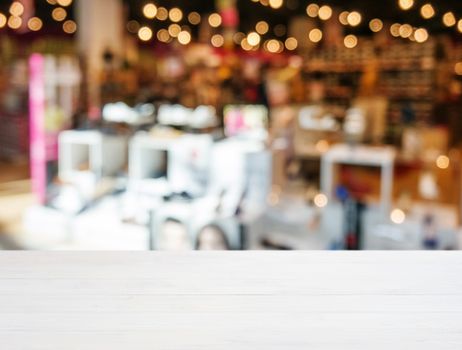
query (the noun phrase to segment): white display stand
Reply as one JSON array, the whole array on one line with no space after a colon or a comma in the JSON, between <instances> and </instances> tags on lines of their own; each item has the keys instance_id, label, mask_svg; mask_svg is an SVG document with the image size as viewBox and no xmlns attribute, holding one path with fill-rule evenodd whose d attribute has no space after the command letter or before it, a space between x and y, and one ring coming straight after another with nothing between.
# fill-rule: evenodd
<instances>
[{"instance_id":1,"label":"white display stand","mask_svg":"<svg viewBox=\"0 0 462 350\"><path fill-rule=\"evenodd\" d=\"M126 162L126 137L107 135L97 131L75 131L73 130L60 133L59 138L59 176L63 181L72 182L83 170L78 168L83 164L87 163L88 167L87 171L93 174L97 180L107 176L115 176L118 172L122 170Z\"/></svg>"},{"instance_id":2,"label":"white display stand","mask_svg":"<svg viewBox=\"0 0 462 350\"><path fill-rule=\"evenodd\" d=\"M386 147L352 146L344 144L340 144L334 146L322 156L321 173L321 190L326 194L329 199L333 199L333 193L335 174L335 165L342 164L354 165L370 167L381 167L381 188L380 192L381 198L380 205L383 213L387 214L391 208L392 202L393 180L394 163L396 156L396 151L392 148Z\"/></svg>"},{"instance_id":3,"label":"white display stand","mask_svg":"<svg viewBox=\"0 0 462 350\"><path fill-rule=\"evenodd\" d=\"M130 142L129 151L129 178L131 182L148 178L152 178L152 175L159 172L168 165L164 162L166 161L166 155L169 151L177 139L175 138L162 138L150 136L145 133L139 133L134 136Z\"/></svg>"}]
</instances>

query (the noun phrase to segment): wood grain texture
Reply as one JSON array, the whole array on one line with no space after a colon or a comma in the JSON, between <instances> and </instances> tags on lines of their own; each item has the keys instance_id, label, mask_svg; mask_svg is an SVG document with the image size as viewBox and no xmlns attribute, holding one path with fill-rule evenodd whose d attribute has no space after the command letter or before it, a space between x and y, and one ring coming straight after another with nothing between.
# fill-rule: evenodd
<instances>
[{"instance_id":1,"label":"wood grain texture","mask_svg":"<svg viewBox=\"0 0 462 350\"><path fill-rule=\"evenodd\" d=\"M356 253L318 252L255 252L168 254L164 253L69 253L7 252L0 254L0 349L8 350L165 349L368 349L453 349L462 350L462 255L458 253L425 253L413 252L391 253L367 252Z\"/></svg>"}]
</instances>

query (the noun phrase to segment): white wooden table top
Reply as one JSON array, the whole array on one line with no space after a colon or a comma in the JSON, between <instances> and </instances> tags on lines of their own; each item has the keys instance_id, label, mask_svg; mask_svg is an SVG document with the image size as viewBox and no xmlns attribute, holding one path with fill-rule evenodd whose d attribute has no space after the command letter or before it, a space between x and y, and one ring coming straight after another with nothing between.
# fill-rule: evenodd
<instances>
[{"instance_id":1,"label":"white wooden table top","mask_svg":"<svg viewBox=\"0 0 462 350\"><path fill-rule=\"evenodd\" d=\"M40 350L197 349L353 349L357 350L396 349L462 349L462 255L458 253L355 253L309 252L195 253L180 255L153 253L64 253L8 252L0 254L0 350Z\"/></svg>"}]
</instances>

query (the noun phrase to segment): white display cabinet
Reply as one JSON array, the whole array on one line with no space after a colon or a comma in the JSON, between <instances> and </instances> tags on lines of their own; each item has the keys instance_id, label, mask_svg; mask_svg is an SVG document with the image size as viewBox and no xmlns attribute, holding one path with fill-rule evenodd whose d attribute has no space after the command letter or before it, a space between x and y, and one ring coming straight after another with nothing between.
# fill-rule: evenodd
<instances>
[{"instance_id":1,"label":"white display cabinet","mask_svg":"<svg viewBox=\"0 0 462 350\"><path fill-rule=\"evenodd\" d=\"M95 178L95 180L99 180L103 177L109 177L114 176L123 169L126 163L127 153L126 138L122 136L106 135L97 131L72 131L61 132L59 136L59 175L62 181L71 182L79 176L82 172L91 173Z\"/></svg>"}]
</instances>

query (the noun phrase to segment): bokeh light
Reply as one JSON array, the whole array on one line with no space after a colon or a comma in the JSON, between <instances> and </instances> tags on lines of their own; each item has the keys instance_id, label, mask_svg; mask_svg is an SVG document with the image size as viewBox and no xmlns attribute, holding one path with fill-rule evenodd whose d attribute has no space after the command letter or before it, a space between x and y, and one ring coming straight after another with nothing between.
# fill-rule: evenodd
<instances>
[{"instance_id":1,"label":"bokeh light","mask_svg":"<svg viewBox=\"0 0 462 350\"><path fill-rule=\"evenodd\" d=\"M152 3L147 3L143 8L143 13L145 17L149 19L153 19L156 17L157 13L158 10L156 5Z\"/></svg>"},{"instance_id":2,"label":"bokeh light","mask_svg":"<svg viewBox=\"0 0 462 350\"><path fill-rule=\"evenodd\" d=\"M321 41L323 37L323 32L318 28L313 28L309 33L309 40L314 43L317 43Z\"/></svg>"},{"instance_id":3,"label":"bokeh light","mask_svg":"<svg viewBox=\"0 0 462 350\"><path fill-rule=\"evenodd\" d=\"M29 30L34 31L38 31L43 27L43 23L41 19L37 17L31 17L28 22L28 26Z\"/></svg>"},{"instance_id":4,"label":"bokeh light","mask_svg":"<svg viewBox=\"0 0 462 350\"><path fill-rule=\"evenodd\" d=\"M344 44L346 48L353 48L357 46L358 44L358 38L354 35L350 34L352 35L347 35L344 39Z\"/></svg>"},{"instance_id":5,"label":"bokeh light","mask_svg":"<svg viewBox=\"0 0 462 350\"><path fill-rule=\"evenodd\" d=\"M138 34L139 39L143 41L148 41L152 38L153 34L151 29L149 27L145 26L144 26L139 29Z\"/></svg>"}]
</instances>

